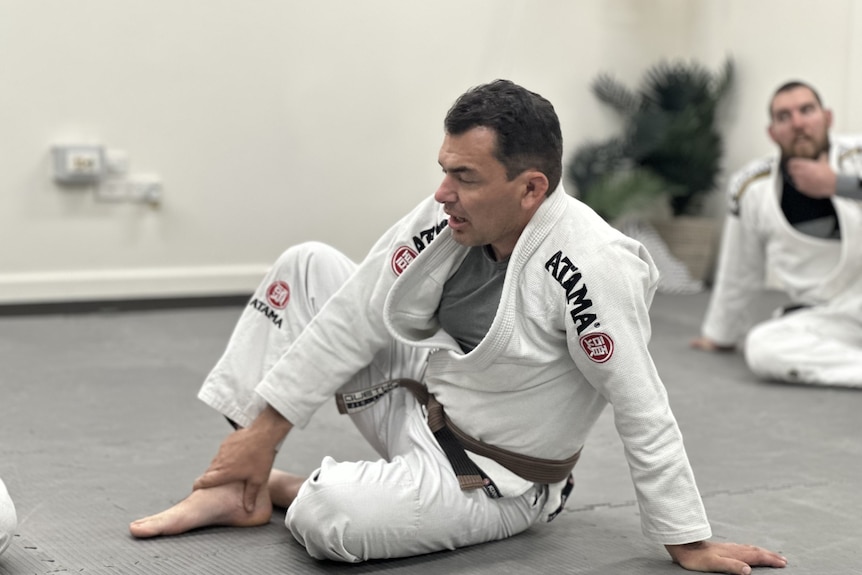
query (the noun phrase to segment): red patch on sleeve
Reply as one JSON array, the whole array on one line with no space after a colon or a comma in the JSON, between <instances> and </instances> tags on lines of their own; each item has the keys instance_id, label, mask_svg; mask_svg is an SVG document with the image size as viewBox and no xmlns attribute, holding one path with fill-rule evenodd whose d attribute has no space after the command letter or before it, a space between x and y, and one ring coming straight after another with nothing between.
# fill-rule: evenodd
<instances>
[{"instance_id":1,"label":"red patch on sleeve","mask_svg":"<svg viewBox=\"0 0 862 575\"><path fill-rule=\"evenodd\" d=\"M406 246L399 246L393 255L391 261L391 268L397 277L401 275L401 274L418 255L414 250Z\"/></svg>"},{"instance_id":2,"label":"red patch on sleeve","mask_svg":"<svg viewBox=\"0 0 862 575\"><path fill-rule=\"evenodd\" d=\"M604 363L610 359L614 350L614 344L612 339L604 333L597 332L582 336L579 341L582 348L590 359L597 363Z\"/></svg>"}]
</instances>

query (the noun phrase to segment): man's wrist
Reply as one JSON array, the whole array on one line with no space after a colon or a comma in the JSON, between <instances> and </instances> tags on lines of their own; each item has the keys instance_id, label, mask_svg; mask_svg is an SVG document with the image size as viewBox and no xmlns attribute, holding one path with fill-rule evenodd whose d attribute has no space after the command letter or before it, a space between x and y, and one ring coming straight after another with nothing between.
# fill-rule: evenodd
<instances>
[{"instance_id":1,"label":"man's wrist","mask_svg":"<svg viewBox=\"0 0 862 575\"><path fill-rule=\"evenodd\" d=\"M281 443L292 428L293 424L271 406L267 405L263 411L257 416L249 428L262 435L266 438L267 442L271 444L274 450L277 450Z\"/></svg>"},{"instance_id":2,"label":"man's wrist","mask_svg":"<svg viewBox=\"0 0 862 575\"><path fill-rule=\"evenodd\" d=\"M696 541L689 543L672 545L668 544L665 544L665 548L675 562L680 562L681 555L685 554L687 552L695 551L707 545L706 541Z\"/></svg>"}]
</instances>

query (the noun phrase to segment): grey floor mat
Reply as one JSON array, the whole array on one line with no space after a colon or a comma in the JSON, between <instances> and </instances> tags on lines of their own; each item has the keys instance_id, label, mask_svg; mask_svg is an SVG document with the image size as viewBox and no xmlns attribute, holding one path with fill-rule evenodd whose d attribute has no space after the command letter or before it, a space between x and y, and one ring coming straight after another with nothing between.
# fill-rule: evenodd
<instances>
[{"instance_id":1,"label":"grey floor mat","mask_svg":"<svg viewBox=\"0 0 862 575\"><path fill-rule=\"evenodd\" d=\"M268 525L251 529L207 528L176 537L139 541L128 536L128 522L179 502L229 430L224 420L194 399L199 384L224 347L240 308L224 308L0 317L0 473L17 505L20 526L10 547L0 558L0 574L97 573L207 574L232 573L462 573L475 574L540 573L623 574L681 573L662 549L641 535L633 489L609 411L600 419L577 468L577 487L565 513L550 525L540 525L511 540L409 559L346 565L311 560L282 526L283 512L276 514ZM690 351L686 343L697 331L707 294L691 296L659 296L653 307L653 354L664 379L718 540L756 543L784 553L790 560L786 575L862 574L859 543L862 532L862 391L769 384L752 379L739 356L717 356ZM347 421L329 404L307 429L290 435L276 465L303 474L313 469L325 453L344 460L373 456ZM778 299L768 296L759 309L765 316Z\"/></svg>"}]
</instances>

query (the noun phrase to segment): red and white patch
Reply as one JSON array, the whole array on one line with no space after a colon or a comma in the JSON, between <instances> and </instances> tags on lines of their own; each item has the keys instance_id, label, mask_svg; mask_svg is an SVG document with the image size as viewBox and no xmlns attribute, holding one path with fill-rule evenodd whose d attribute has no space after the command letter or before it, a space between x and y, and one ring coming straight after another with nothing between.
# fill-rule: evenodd
<instances>
[{"instance_id":1,"label":"red and white patch","mask_svg":"<svg viewBox=\"0 0 862 575\"><path fill-rule=\"evenodd\" d=\"M614 350L614 344L612 339L608 335L598 332L585 335L580 338L580 344L583 349L591 360L597 363L604 363L610 359Z\"/></svg>"},{"instance_id":2,"label":"red and white patch","mask_svg":"<svg viewBox=\"0 0 862 575\"><path fill-rule=\"evenodd\" d=\"M280 281L274 281L268 288L266 292L266 297L267 301L272 308L279 309L283 309L287 306L290 296L290 289L287 283Z\"/></svg>"},{"instance_id":3,"label":"red and white patch","mask_svg":"<svg viewBox=\"0 0 862 575\"><path fill-rule=\"evenodd\" d=\"M396 276L400 276L403 272L418 255L414 250L406 246L400 246L393 255L391 261L391 268Z\"/></svg>"}]
</instances>

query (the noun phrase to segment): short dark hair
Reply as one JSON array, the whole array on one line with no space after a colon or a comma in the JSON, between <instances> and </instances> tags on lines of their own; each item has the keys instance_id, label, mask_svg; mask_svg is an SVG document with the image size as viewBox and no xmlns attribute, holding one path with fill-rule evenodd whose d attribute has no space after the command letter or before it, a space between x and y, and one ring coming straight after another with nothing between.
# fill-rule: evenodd
<instances>
[{"instance_id":1,"label":"short dark hair","mask_svg":"<svg viewBox=\"0 0 862 575\"><path fill-rule=\"evenodd\" d=\"M775 99L779 94L799 88L805 88L811 91L818 105L822 108L822 101L819 94L815 88L809 84L805 82L797 80L791 80L783 84L776 89L771 98L768 108L768 114L771 121L773 117L773 104Z\"/></svg>"},{"instance_id":2,"label":"short dark hair","mask_svg":"<svg viewBox=\"0 0 862 575\"><path fill-rule=\"evenodd\" d=\"M497 138L494 156L506 169L507 176L510 181L526 170L532 168L542 172L549 181L548 194L552 193L560 182L562 171L562 136L559 120L551 103L541 96L507 80L498 80L472 88L459 97L447 113L444 124L447 134L460 135L476 127L486 127L495 131Z\"/></svg>"}]
</instances>

